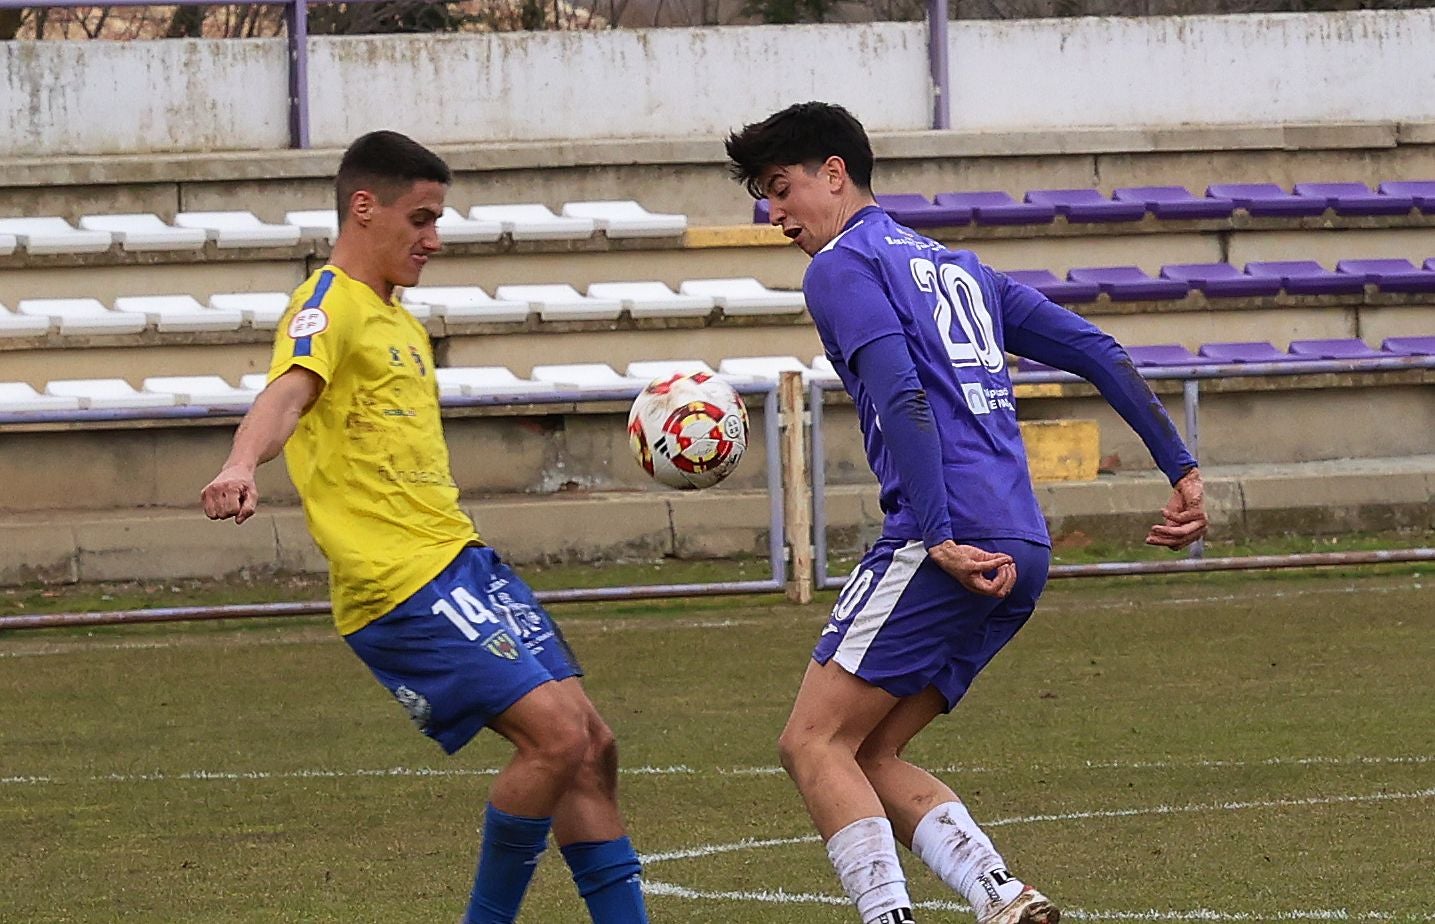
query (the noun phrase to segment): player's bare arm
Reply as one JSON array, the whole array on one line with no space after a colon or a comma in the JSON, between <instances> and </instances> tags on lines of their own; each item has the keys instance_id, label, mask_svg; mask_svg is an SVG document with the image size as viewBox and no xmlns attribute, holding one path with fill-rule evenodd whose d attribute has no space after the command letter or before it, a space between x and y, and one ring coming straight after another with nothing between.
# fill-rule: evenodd
<instances>
[{"instance_id":1,"label":"player's bare arm","mask_svg":"<svg viewBox=\"0 0 1435 924\"><path fill-rule=\"evenodd\" d=\"M310 370L295 365L274 380L257 398L237 430L231 452L220 472L202 491L201 500L206 516L216 520L232 518L241 525L256 512L259 497L254 475L258 466L277 457L296 428L301 416L318 398L323 388L323 380Z\"/></svg>"},{"instance_id":2,"label":"player's bare arm","mask_svg":"<svg viewBox=\"0 0 1435 924\"><path fill-rule=\"evenodd\" d=\"M1178 550L1185 548L1203 537L1207 531L1208 521L1204 506L1204 489L1201 474L1198 468L1192 468L1175 484L1171 498L1162 510L1163 523L1152 526L1145 540L1147 544Z\"/></svg>"}]
</instances>

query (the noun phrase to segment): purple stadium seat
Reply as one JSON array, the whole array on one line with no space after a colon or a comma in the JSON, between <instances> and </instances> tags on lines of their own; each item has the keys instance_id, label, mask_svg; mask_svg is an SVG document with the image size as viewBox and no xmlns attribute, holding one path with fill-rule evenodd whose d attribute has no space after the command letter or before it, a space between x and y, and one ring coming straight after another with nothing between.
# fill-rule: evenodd
<instances>
[{"instance_id":1,"label":"purple stadium seat","mask_svg":"<svg viewBox=\"0 0 1435 924\"><path fill-rule=\"evenodd\" d=\"M1291 361L1302 358L1280 350L1268 342L1234 342L1205 344L1199 349L1199 354L1211 361L1223 363L1257 363Z\"/></svg>"},{"instance_id":2,"label":"purple stadium seat","mask_svg":"<svg viewBox=\"0 0 1435 924\"><path fill-rule=\"evenodd\" d=\"M1163 344L1161 345L1133 346L1125 348L1137 367L1162 367L1196 365L1206 361L1179 344Z\"/></svg>"},{"instance_id":3,"label":"purple stadium seat","mask_svg":"<svg viewBox=\"0 0 1435 924\"><path fill-rule=\"evenodd\" d=\"M1325 206L1322 202L1293 195L1272 182L1251 184L1214 184L1207 187L1206 196L1229 199L1252 216L1280 216L1284 217L1313 216L1323 214Z\"/></svg>"},{"instance_id":4,"label":"purple stadium seat","mask_svg":"<svg viewBox=\"0 0 1435 924\"><path fill-rule=\"evenodd\" d=\"M1339 215L1359 216L1364 215L1405 215L1412 209L1413 203L1409 196L1387 195L1377 194L1362 182L1339 182L1335 183L1299 183L1294 186L1294 193L1299 196L1323 201Z\"/></svg>"},{"instance_id":5,"label":"purple stadium seat","mask_svg":"<svg viewBox=\"0 0 1435 924\"><path fill-rule=\"evenodd\" d=\"M1286 292L1296 295L1327 295L1364 293L1364 279L1327 270L1316 261L1266 261L1247 263L1245 269L1250 276L1278 278Z\"/></svg>"},{"instance_id":6,"label":"purple stadium seat","mask_svg":"<svg viewBox=\"0 0 1435 924\"><path fill-rule=\"evenodd\" d=\"M1146 209L1145 204L1132 202L1116 202L1104 196L1096 189L1059 189L1055 190L1034 190L1027 192L1024 198L1027 203L1052 206L1058 214L1065 216L1068 222L1108 222L1139 221L1145 217Z\"/></svg>"},{"instance_id":7,"label":"purple stadium seat","mask_svg":"<svg viewBox=\"0 0 1435 924\"><path fill-rule=\"evenodd\" d=\"M1236 204L1230 199L1214 197L1195 197L1183 186L1147 186L1119 188L1114 191L1114 197L1119 201L1140 202L1160 219L1210 219L1231 217Z\"/></svg>"},{"instance_id":8,"label":"purple stadium seat","mask_svg":"<svg viewBox=\"0 0 1435 924\"><path fill-rule=\"evenodd\" d=\"M878 204L896 221L913 228L964 225L970 223L972 218L971 209L939 205L935 205L925 197L917 194L885 194L876 196Z\"/></svg>"},{"instance_id":9,"label":"purple stadium seat","mask_svg":"<svg viewBox=\"0 0 1435 924\"><path fill-rule=\"evenodd\" d=\"M1380 194L1390 196L1402 196L1411 198L1415 206L1423 212L1428 214L1435 213L1435 181L1396 181L1381 183L1377 190Z\"/></svg>"},{"instance_id":10,"label":"purple stadium seat","mask_svg":"<svg viewBox=\"0 0 1435 924\"><path fill-rule=\"evenodd\" d=\"M1056 368L1025 357L1018 357L1017 370L1021 372L1050 372L1059 371Z\"/></svg>"},{"instance_id":11,"label":"purple stadium seat","mask_svg":"<svg viewBox=\"0 0 1435 924\"><path fill-rule=\"evenodd\" d=\"M1227 263L1205 263L1201 264L1179 264L1162 266L1161 277L1185 282L1192 288L1214 297L1251 297L1277 295L1282 285L1278 278L1246 275Z\"/></svg>"},{"instance_id":12,"label":"purple stadium seat","mask_svg":"<svg viewBox=\"0 0 1435 924\"><path fill-rule=\"evenodd\" d=\"M1176 280L1153 278L1134 265L1116 267L1082 268L1069 270L1068 279L1075 282L1094 283L1114 301L1181 299L1187 295L1189 288L1187 284Z\"/></svg>"},{"instance_id":13,"label":"purple stadium seat","mask_svg":"<svg viewBox=\"0 0 1435 924\"><path fill-rule=\"evenodd\" d=\"M1403 355L1435 356L1435 336L1415 336L1413 337L1402 337L1388 338L1382 343L1382 352Z\"/></svg>"},{"instance_id":14,"label":"purple stadium seat","mask_svg":"<svg viewBox=\"0 0 1435 924\"><path fill-rule=\"evenodd\" d=\"M766 224L770 223L770 212L768 200L765 198L754 201L754 223L762 224Z\"/></svg>"},{"instance_id":15,"label":"purple stadium seat","mask_svg":"<svg viewBox=\"0 0 1435 924\"><path fill-rule=\"evenodd\" d=\"M1013 281L1035 288L1052 301L1060 303L1083 302L1095 301L1100 293L1100 288L1097 284L1063 280L1046 270L1018 270L1005 273Z\"/></svg>"},{"instance_id":16,"label":"purple stadium seat","mask_svg":"<svg viewBox=\"0 0 1435 924\"><path fill-rule=\"evenodd\" d=\"M1358 339L1317 339L1291 341L1289 345L1289 354L1305 359L1320 359L1333 360L1379 358L1382 354Z\"/></svg>"},{"instance_id":17,"label":"purple stadium seat","mask_svg":"<svg viewBox=\"0 0 1435 924\"><path fill-rule=\"evenodd\" d=\"M1054 206L1035 203L1019 203L1006 193L998 191L981 191L975 192L940 193L935 198L936 205L968 209L978 224L1002 225L1048 223L1054 220L1055 212Z\"/></svg>"},{"instance_id":18,"label":"purple stadium seat","mask_svg":"<svg viewBox=\"0 0 1435 924\"><path fill-rule=\"evenodd\" d=\"M1402 259L1375 259L1371 260L1347 260L1338 262L1337 271L1362 278L1366 282L1376 285L1382 292L1435 292L1435 271L1415 267L1410 261Z\"/></svg>"}]
</instances>

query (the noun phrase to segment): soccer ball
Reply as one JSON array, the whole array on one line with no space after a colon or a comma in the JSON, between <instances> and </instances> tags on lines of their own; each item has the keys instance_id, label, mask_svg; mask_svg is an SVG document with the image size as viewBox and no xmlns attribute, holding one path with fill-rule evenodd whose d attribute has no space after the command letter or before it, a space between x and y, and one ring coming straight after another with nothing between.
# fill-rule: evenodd
<instances>
[{"instance_id":1,"label":"soccer ball","mask_svg":"<svg viewBox=\"0 0 1435 924\"><path fill-rule=\"evenodd\" d=\"M716 485L732 472L746 451L749 419L742 399L729 384L707 373L691 373L653 380L635 400L627 420L631 450L643 469L662 484L684 490L708 488Z\"/></svg>"}]
</instances>

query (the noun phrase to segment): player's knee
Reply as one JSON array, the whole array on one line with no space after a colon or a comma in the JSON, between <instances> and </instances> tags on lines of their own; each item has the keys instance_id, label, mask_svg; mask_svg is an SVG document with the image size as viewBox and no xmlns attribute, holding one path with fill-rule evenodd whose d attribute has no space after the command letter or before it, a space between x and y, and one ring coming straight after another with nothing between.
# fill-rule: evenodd
<instances>
[{"instance_id":1,"label":"player's knee","mask_svg":"<svg viewBox=\"0 0 1435 924\"><path fill-rule=\"evenodd\" d=\"M562 776L573 776L583 768L590 746L590 732L582 720L565 718L549 722L542 736L535 739L528 748L530 759L541 764L554 774Z\"/></svg>"},{"instance_id":2,"label":"player's knee","mask_svg":"<svg viewBox=\"0 0 1435 924\"><path fill-rule=\"evenodd\" d=\"M899 751L885 744L875 744L866 741L856 752L855 759L863 773L868 776L878 773L890 763L899 759Z\"/></svg>"},{"instance_id":3,"label":"player's knee","mask_svg":"<svg viewBox=\"0 0 1435 924\"><path fill-rule=\"evenodd\" d=\"M605 722L599 721L591 726L584 768L585 772L594 778L603 789L616 789L618 766L618 747L615 735Z\"/></svg>"},{"instance_id":4,"label":"player's knee","mask_svg":"<svg viewBox=\"0 0 1435 924\"><path fill-rule=\"evenodd\" d=\"M784 729L777 741L777 750L781 765L790 776L797 776L801 769L807 762L814 749L815 740L811 734L799 729L789 727Z\"/></svg>"}]
</instances>

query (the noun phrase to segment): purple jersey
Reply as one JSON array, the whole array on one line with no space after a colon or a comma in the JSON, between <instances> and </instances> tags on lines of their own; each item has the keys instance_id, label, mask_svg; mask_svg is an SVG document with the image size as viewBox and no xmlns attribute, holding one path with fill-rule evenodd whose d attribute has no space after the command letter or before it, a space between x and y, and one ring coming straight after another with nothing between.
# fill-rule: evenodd
<instances>
[{"instance_id":1,"label":"purple jersey","mask_svg":"<svg viewBox=\"0 0 1435 924\"><path fill-rule=\"evenodd\" d=\"M838 237L814 257L804 279L804 292L827 356L856 405L869 463L880 483L885 537L922 538L920 522L883 433L876 403L850 365L860 347L894 333L904 338L937 429L952 537L959 542L981 539L1022 539L1050 546L1048 532L1030 481L1004 350L1007 326L1021 322L1032 309L1032 289L1014 293L1009 281L981 264L970 251L953 251L896 223L877 206L862 209Z\"/></svg>"}]
</instances>

